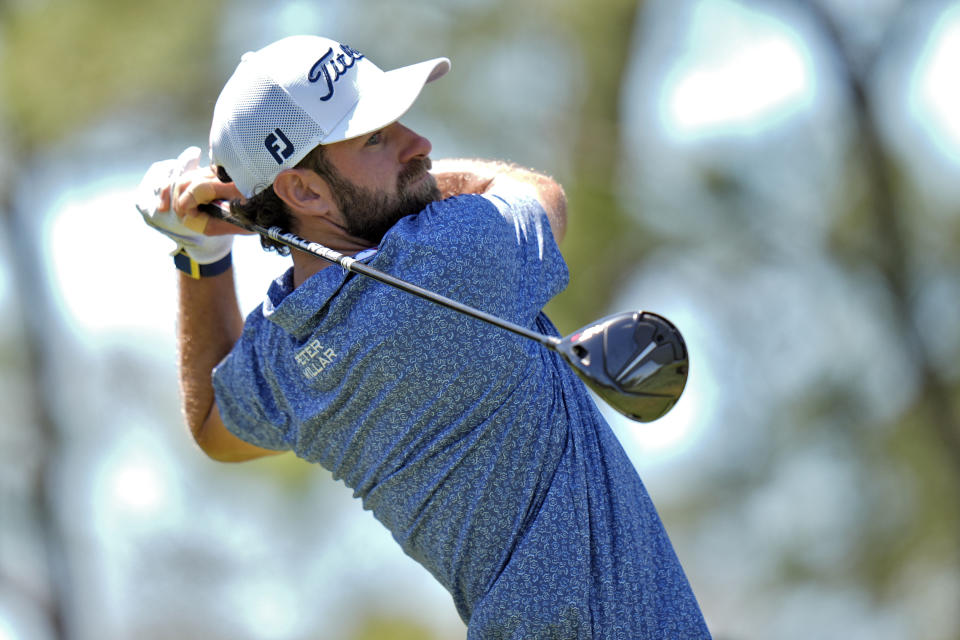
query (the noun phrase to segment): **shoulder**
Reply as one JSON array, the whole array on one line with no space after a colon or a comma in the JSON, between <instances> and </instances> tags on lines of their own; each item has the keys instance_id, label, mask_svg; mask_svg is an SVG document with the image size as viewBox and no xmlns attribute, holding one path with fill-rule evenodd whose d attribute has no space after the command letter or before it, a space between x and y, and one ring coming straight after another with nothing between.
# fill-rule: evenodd
<instances>
[{"instance_id":1,"label":"shoulder","mask_svg":"<svg viewBox=\"0 0 960 640\"><path fill-rule=\"evenodd\" d=\"M506 220L521 220L548 219L548 214L539 199L537 190L529 184L519 181L506 180L498 182L494 182L489 190L479 196L488 201Z\"/></svg>"},{"instance_id":2,"label":"shoulder","mask_svg":"<svg viewBox=\"0 0 960 640\"><path fill-rule=\"evenodd\" d=\"M559 244L565 235L567 215L566 197L562 186L551 178L540 174L525 172L513 172L499 175L493 179L483 194L501 201L538 217L543 216L549 224L555 242Z\"/></svg>"}]
</instances>

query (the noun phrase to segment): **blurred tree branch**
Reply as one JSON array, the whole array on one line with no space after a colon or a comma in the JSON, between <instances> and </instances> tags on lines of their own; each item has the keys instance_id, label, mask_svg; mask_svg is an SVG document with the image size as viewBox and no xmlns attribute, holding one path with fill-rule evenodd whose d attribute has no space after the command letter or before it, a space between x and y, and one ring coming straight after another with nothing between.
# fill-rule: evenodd
<instances>
[{"instance_id":1,"label":"blurred tree branch","mask_svg":"<svg viewBox=\"0 0 960 640\"><path fill-rule=\"evenodd\" d=\"M875 52L858 56L836 19L816 0L802 0L823 35L827 51L833 56L842 81L849 89L849 102L853 120L854 148L863 183L862 204L847 211L849 229L835 229L833 250L843 260L852 258L875 269L885 280L890 299L891 325L900 340L900 348L914 366L918 392L897 423L887 448L898 449L897 456L909 458L919 483L926 489L918 492L912 518L893 534L873 533L863 538L857 566L874 588L886 586L916 560L918 547L932 545L943 533L957 545L956 499L960 478L960 419L955 402L956 389L938 368L925 343L917 316L918 266L923 264L921 235L915 232L905 207L904 175L897 170L896 158L881 134L871 85L882 54L897 50L898 15L892 16ZM916 429L924 430L935 443L917 457Z\"/></svg>"},{"instance_id":2,"label":"blurred tree branch","mask_svg":"<svg viewBox=\"0 0 960 640\"><path fill-rule=\"evenodd\" d=\"M7 253L13 275L14 299L19 302L13 306L19 316L17 323L21 328L23 356L21 376L30 383L25 385L26 397L20 398L34 429L33 440L37 443L35 456L31 456L32 477L29 485L32 491L31 512L42 538L41 542L47 569L47 587L42 604L56 638L68 638L70 568L62 533L58 525L55 505L57 460L60 449L60 436L53 410L46 393L56 393L51 384L51 360L45 349L47 342L44 335L49 327L52 309L35 243L17 239L33 238L34 232L24 229L23 217L17 214L11 200L12 184L0 184L0 217L12 240Z\"/></svg>"},{"instance_id":3,"label":"blurred tree branch","mask_svg":"<svg viewBox=\"0 0 960 640\"><path fill-rule=\"evenodd\" d=\"M619 197L623 157L623 141L621 109L625 78L632 55L638 18L643 8L643 0L610 0L600 3L565 2L557 6L544 7L544 13L554 15L562 29L575 44L582 63L580 95L582 99L576 119L572 153L571 179L565 185L571 210L563 253L571 265L571 287L551 304L551 313L562 331L571 330L596 317L597 312L606 308L614 295L644 256L652 242L641 234L640 224L624 210Z\"/></svg>"},{"instance_id":4,"label":"blurred tree branch","mask_svg":"<svg viewBox=\"0 0 960 640\"><path fill-rule=\"evenodd\" d=\"M879 56L870 56L866 64L858 65L840 27L830 14L816 0L802 0L819 27L848 88L867 188L867 213L870 217L873 237L867 256L887 282L893 300L894 320L906 354L912 359L920 378L921 396L913 409L929 416L927 421L936 432L960 481L960 425L953 401L954 391L928 356L914 313L914 278L911 267L913 250L906 213L902 210L895 188L897 181L894 162L886 148L871 100L869 84ZM881 47L889 44L891 28L898 21L895 15L889 23L887 36L881 40Z\"/></svg>"},{"instance_id":5,"label":"blurred tree branch","mask_svg":"<svg viewBox=\"0 0 960 640\"><path fill-rule=\"evenodd\" d=\"M35 212L39 200L21 195L37 156L59 141L88 126L105 112L142 104L198 86L212 55L212 34L219 4L174 0L163 3L130 3L119 0L90 0L79 2L16 3L0 5L0 92L4 97L4 164L15 170L5 172L0 189L0 217L11 238L9 254L24 360L22 375L37 457L31 468L32 476L30 501L36 526L41 532L49 582L44 604L49 622L57 638L73 637L71 607L72 595L78 587L71 574L69 532L62 529L58 520L57 474L63 437L56 410L55 356L50 351L49 337L55 329L56 316L39 247L41 225Z\"/></svg>"}]
</instances>

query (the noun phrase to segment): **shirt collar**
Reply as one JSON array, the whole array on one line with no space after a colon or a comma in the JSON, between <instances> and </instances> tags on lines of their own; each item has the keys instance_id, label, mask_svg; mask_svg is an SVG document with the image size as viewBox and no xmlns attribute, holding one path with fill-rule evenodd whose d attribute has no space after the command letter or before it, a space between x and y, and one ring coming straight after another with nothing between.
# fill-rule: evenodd
<instances>
[{"instance_id":1,"label":"shirt collar","mask_svg":"<svg viewBox=\"0 0 960 640\"><path fill-rule=\"evenodd\" d=\"M311 334L317 324L319 316L324 314L331 300L342 288L348 279L354 275L338 265L331 265L315 273L298 287L294 287L293 266L272 282L268 290L262 305L263 316L298 339L302 339ZM359 253L354 258L368 263L377 253L376 248Z\"/></svg>"}]
</instances>

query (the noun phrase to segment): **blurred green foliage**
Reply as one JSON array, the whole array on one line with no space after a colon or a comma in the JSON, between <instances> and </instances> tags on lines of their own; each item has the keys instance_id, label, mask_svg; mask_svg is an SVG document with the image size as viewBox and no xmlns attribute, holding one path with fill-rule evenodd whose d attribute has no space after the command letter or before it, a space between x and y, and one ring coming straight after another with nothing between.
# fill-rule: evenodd
<instances>
[{"instance_id":1,"label":"blurred green foliage","mask_svg":"<svg viewBox=\"0 0 960 640\"><path fill-rule=\"evenodd\" d=\"M431 630L413 620L399 617L381 616L373 615L364 619L359 629L352 635L351 640L433 640L437 637Z\"/></svg>"},{"instance_id":2,"label":"blurred green foliage","mask_svg":"<svg viewBox=\"0 0 960 640\"><path fill-rule=\"evenodd\" d=\"M0 90L5 98L7 117L16 124L14 134L28 144L49 144L104 114L157 97L188 99L197 86L205 86L210 69L207 61L215 49L215 26L222 7L218 0L169 0L163 3L116 0L49 0L42 2L6 3L0 10L3 52L0 62Z\"/></svg>"}]
</instances>

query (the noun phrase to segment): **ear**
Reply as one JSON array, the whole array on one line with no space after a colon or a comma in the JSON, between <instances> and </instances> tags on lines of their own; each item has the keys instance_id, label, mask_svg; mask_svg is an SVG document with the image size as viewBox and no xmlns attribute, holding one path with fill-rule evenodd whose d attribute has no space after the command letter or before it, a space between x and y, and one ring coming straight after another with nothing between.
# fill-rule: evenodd
<instances>
[{"instance_id":1,"label":"ear","mask_svg":"<svg viewBox=\"0 0 960 640\"><path fill-rule=\"evenodd\" d=\"M274 190L278 197L286 203L294 215L315 216L328 214L333 207L333 198L329 187L323 179L313 171L306 169L290 169L280 172L273 182Z\"/></svg>"}]
</instances>

